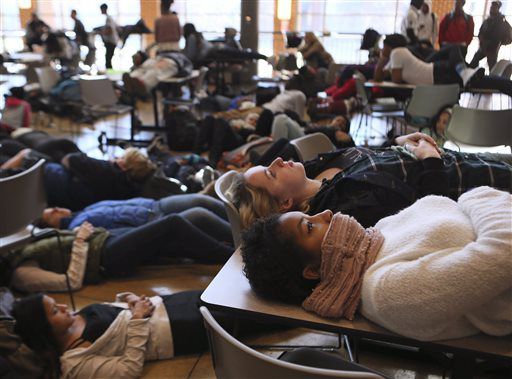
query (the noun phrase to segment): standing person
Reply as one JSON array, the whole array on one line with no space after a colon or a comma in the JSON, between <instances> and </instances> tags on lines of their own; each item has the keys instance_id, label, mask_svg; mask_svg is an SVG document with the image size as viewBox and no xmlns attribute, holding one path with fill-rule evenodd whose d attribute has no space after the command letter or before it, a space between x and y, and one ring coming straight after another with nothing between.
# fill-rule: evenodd
<instances>
[{"instance_id":1,"label":"standing person","mask_svg":"<svg viewBox=\"0 0 512 379\"><path fill-rule=\"evenodd\" d=\"M418 33L419 23L420 9L423 4L423 0L411 0L409 8L405 17L403 18L401 26L401 34L407 38L409 44L415 44L418 40Z\"/></svg>"},{"instance_id":2,"label":"standing person","mask_svg":"<svg viewBox=\"0 0 512 379\"><path fill-rule=\"evenodd\" d=\"M312 67L316 69L322 67L327 69L331 63L335 63L333 57L327 52L322 44L313 32L306 32L304 39L304 45L299 49L307 65Z\"/></svg>"},{"instance_id":3,"label":"standing person","mask_svg":"<svg viewBox=\"0 0 512 379\"><path fill-rule=\"evenodd\" d=\"M112 68L112 59L117 44L119 40L119 36L117 30L117 26L115 22L111 16L107 12L108 8L107 4L103 3L100 7L101 13L106 16L106 20L105 25L101 33L102 37L106 50L105 58L107 70Z\"/></svg>"},{"instance_id":4,"label":"standing person","mask_svg":"<svg viewBox=\"0 0 512 379\"><path fill-rule=\"evenodd\" d=\"M439 43L442 48L445 45L454 44L461 45L464 58L467 52L467 47L472 41L474 33L474 22L472 16L464 12L463 8L465 4L465 0L455 0L455 6L453 11L445 15L440 23L439 38Z\"/></svg>"},{"instance_id":5,"label":"standing person","mask_svg":"<svg viewBox=\"0 0 512 379\"><path fill-rule=\"evenodd\" d=\"M471 67L476 67L481 59L487 57L488 66L490 71L493 68L497 61L498 53L501 45L507 37L505 33L510 33L510 25L506 20L504 15L500 13L501 1L493 1L491 4L489 17L483 22L479 32L479 49L475 54L470 64Z\"/></svg>"},{"instance_id":6,"label":"standing person","mask_svg":"<svg viewBox=\"0 0 512 379\"><path fill-rule=\"evenodd\" d=\"M417 36L419 41L427 41L433 46L434 46L439 34L439 21L438 17L432 10L432 0L425 0L422 5L419 13L418 22L418 32Z\"/></svg>"},{"instance_id":7,"label":"standing person","mask_svg":"<svg viewBox=\"0 0 512 379\"><path fill-rule=\"evenodd\" d=\"M75 34L75 41L78 47L83 46L87 47L88 51L84 61L85 65L90 65L94 63L95 59L95 49L94 45L90 43L88 34L83 24L77 17L77 12L74 8L71 12L70 16L75 22L73 30Z\"/></svg>"},{"instance_id":8,"label":"standing person","mask_svg":"<svg viewBox=\"0 0 512 379\"><path fill-rule=\"evenodd\" d=\"M179 41L181 37L181 29L178 16L170 11L170 8L174 1L175 0L162 0L160 5L161 11L161 16L155 22L155 41L158 47L158 51L179 51Z\"/></svg>"}]
</instances>

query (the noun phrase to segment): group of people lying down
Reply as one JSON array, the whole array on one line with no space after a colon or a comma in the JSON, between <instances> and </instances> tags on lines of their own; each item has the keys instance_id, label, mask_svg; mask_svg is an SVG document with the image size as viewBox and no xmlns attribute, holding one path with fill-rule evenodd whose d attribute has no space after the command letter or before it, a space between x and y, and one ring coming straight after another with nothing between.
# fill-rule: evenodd
<instances>
[{"instance_id":1,"label":"group of people lying down","mask_svg":"<svg viewBox=\"0 0 512 379\"><path fill-rule=\"evenodd\" d=\"M257 166L239 174L229 191L246 227L241 250L244 260L244 271L256 293L264 297L296 304L322 316L352 319L358 310L367 318L399 334L423 340L432 340L462 337L482 332L500 336L512 332L511 302L512 264L512 168L510 155L468 154L439 149L431 137L416 133L396 138L395 146L380 149L350 148L323 155L304 164L276 159L268 166ZM20 300L15 304L16 331L27 345L43 357L51 370L67 377L122 375L128 377L140 375L144 361L203 351L207 345L198 305L200 291L182 293L160 298L121 294L116 303L91 305L75 314L45 295L31 295ZM75 251L68 263L68 276L78 278L76 289L85 281L130 274L138 262L136 250L158 254L165 251L175 251L178 241L166 238L176 224L175 217L162 211L184 194L142 205L161 212L153 220L143 219L129 231L115 232L116 225L124 216L110 211L120 203L100 203L75 214L63 209L48 209L42 218L49 225L76 225L78 229L69 233L64 245ZM22 290L63 290L65 278L52 248L32 245L24 249L13 275L13 283L30 283L34 287ZM224 262L233 250L219 250L210 261ZM98 211L108 231L92 228ZM148 235L156 235L161 244L150 240ZM42 286L36 277L49 279ZM211 213L216 213L215 204L210 204Z\"/></svg>"}]
</instances>

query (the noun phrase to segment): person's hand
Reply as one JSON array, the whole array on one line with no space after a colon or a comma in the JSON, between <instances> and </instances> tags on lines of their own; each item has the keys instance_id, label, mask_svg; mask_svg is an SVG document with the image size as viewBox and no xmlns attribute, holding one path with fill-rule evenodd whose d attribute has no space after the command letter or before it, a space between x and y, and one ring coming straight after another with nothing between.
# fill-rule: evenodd
<instances>
[{"instance_id":1,"label":"person's hand","mask_svg":"<svg viewBox=\"0 0 512 379\"><path fill-rule=\"evenodd\" d=\"M82 223L78 229L76 236L76 239L80 239L84 241L88 239L90 237L94 230L94 228L92 224L86 221Z\"/></svg>"},{"instance_id":2,"label":"person's hand","mask_svg":"<svg viewBox=\"0 0 512 379\"><path fill-rule=\"evenodd\" d=\"M350 135L342 131L339 131L339 130L335 132L335 137L337 141L342 142L349 142L351 139Z\"/></svg>"},{"instance_id":3,"label":"person's hand","mask_svg":"<svg viewBox=\"0 0 512 379\"><path fill-rule=\"evenodd\" d=\"M429 142L421 138L417 144L410 143L406 143L403 148L405 148L416 156L419 160L423 160L427 158L441 158L440 154L437 148Z\"/></svg>"},{"instance_id":4,"label":"person's hand","mask_svg":"<svg viewBox=\"0 0 512 379\"><path fill-rule=\"evenodd\" d=\"M130 309L132 313L132 318L135 319L141 319L149 317L153 314L155 308L153 304L151 303L150 299L143 295L142 295L139 300L134 302L133 307L130 308Z\"/></svg>"},{"instance_id":5,"label":"person's hand","mask_svg":"<svg viewBox=\"0 0 512 379\"><path fill-rule=\"evenodd\" d=\"M434 146L439 150L439 149L436 142L435 141L432 137L420 132L416 132L414 133L397 137L395 139L395 143L400 146L404 146L408 143L413 145L417 145L419 141L423 139L424 140L428 142Z\"/></svg>"}]
</instances>

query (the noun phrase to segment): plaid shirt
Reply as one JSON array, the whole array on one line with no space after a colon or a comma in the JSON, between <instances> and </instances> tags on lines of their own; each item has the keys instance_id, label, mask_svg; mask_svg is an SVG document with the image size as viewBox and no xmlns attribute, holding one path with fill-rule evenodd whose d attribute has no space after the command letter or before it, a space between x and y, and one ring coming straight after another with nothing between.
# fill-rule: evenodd
<instances>
[{"instance_id":1,"label":"plaid shirt","mask_svg":"<svg viewBox=\"0 0 512 379\"><path fill-rule=\"evenodd\" d=\"M311 213L329 209L352 215L365 226L372 226L381 218L395 213L411 204L418 198L432 194L447 196L455 200L463 193L478 186L489 186L505 191L512 192L512 165L498 161L485 154L467 154L446 150L441 159L430 158L420 161L403 148L395 147L383 149L349 148L322 155L318 158L305 164L307 177L314 178L327 169L336 167L343 170L332 179L324 181L320 190L310 202Z\"/></svg>"}]
</instances>

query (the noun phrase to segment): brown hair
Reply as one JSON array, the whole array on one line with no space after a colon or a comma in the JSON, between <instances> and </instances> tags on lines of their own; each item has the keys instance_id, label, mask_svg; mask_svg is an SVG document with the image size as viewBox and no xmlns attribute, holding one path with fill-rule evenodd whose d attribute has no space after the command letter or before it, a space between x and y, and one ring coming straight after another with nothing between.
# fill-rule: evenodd
<instances>
[{"instance_id":1,"label":"brown hair","mask_svg":"<svg viewBox=\"0 0 512 379\"><path fill-rule=\"evenodd\" d=\"M148 176L154 173L156 166L151 162L149 158L143 154L136 148L127 148L122 158L127 172L129 177L137 181L143 180Z\"/></svg>"},{"instance_id":2,"label":"brown hair","mask_svg":"<svg viewBox=\"0 0 512 379\"><path fill-rule=\"evenodd\" d=\"M246 181L243 173L237 173L230 187L226 194L231 198L233 203L239 212L243 229L247 229L251 225L258 219L266 217L276 213L283 213L280 209L279 199L276 198L263 188L259 188L251 185ZM305 212L309 209L308 200L297 206L297 210Z\"/></svg>"}]
</instances>

